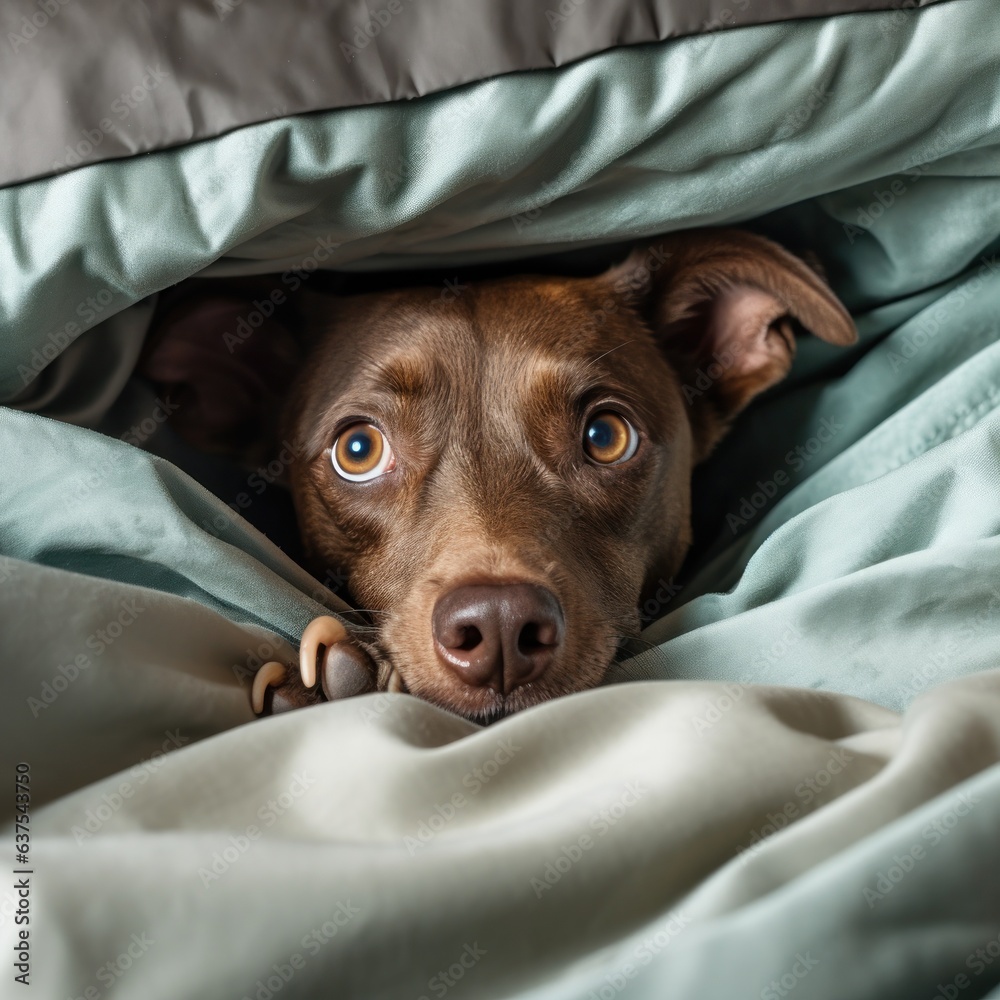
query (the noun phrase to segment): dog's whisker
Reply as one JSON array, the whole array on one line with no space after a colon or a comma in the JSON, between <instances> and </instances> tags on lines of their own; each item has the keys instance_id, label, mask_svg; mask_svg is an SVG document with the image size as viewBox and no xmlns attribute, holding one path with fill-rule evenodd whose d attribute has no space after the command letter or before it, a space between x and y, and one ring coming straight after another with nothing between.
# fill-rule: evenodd
<instances>
[{"instance_id":1,"label":"dog's whisker","mask_svg":"<svg viewBox=\"0 0 1000 1000\"><path fill-rule=\"evenodd\" d=\"M623 635L617 637L618 653L628 652L626 647L634 643L643 646L647 649L659 649L659 644L643 639L638 636Z\"/></svg>"},{"instance_id":2,"label":"dog's whisker","mask_svg":"<svg viewBox=\"0 0 1000 1000\"><path fill-rule=\"evenodd\" d=\"M595 366L598 362L612 353L635 342L634 339L615 346L597 357L592 359L588 362L587 367Z\"/></svg>"}]
</instances>

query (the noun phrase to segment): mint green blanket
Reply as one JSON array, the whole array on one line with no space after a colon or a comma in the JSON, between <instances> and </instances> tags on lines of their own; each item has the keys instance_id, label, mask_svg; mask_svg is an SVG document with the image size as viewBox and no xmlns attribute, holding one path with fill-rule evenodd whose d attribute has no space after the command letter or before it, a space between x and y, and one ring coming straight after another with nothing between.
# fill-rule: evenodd
<instances>
[{"instance_id":1,"label":"mint green blanket","mask_svg":"<svg viewBox=\"0 0 1000 1000\"><path fill-rule=\"evenodd\" d=\"M38 997L206 997L857 998L985 996L1000 980L1000 410L1000 60L991 31L992 0L961 0L928 8L752 28L601 55L551 73L521 73L413 102L284 119L195 145L0 191L0 456L0 653L7 682L0 739L7 776L23 760L31 772L31 980ZM806 338L791 378L754 406L697 477L699 548L689 580L663 582L642 641L601 689L544 705L483 730L406 696L376 695L254 723L246 680L274 652L285 656L326 599L320 586L216 497L165 461L135 446L159 404L130 374L151 312L147 296L188 275L387 266L496 260L698 225L746 221L797 248L814 250L859 324L861 343L845 352ZM0 889L5 954L19 939L17 888ZM25 995L6 966L2 995ZM3 855L14 869L12 818Z\"/></svg>"}]
</instances>

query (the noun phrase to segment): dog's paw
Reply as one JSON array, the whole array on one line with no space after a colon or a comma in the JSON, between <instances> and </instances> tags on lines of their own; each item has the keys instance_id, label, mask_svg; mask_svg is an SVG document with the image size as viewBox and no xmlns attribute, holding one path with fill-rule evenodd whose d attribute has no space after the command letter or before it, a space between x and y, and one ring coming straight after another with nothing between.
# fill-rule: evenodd
<instances>
[{"instance_id":1,"label":"dog's paw","mask_svg":"<svg viewBox=\"0 0 1000 1000\"><path fill-rule=\"evenodd\" d=\"M328 700L347 698L372 692L377 689L375 667L365 652L358 646L349 640L345 640L327 647L324 653L320 677L322 691Z\"/></svg>"},{"instance_id":2,"label":"dog's paw","mask_svg":"<svg viewBox=\"0 0 1000 1000\"><path fill-rule=\"evenodd\" d=\"M324 700L322 693L318 688L308 689L302 682L299 672L273 660L263 665L254 677L252 689L252 705L254 713L259 716L272 715L320 703Z\"/></svg>"},{"instance_id":3,"label":"dog's paw","mask_svg":"<svg viewBox=\"0 0 1000 1000\"><path fill-rule=\"evenodd\" d=\"M252 691L253 710L258 715L274 714L318 703L324 700L337 700L371 692L377 690L377 672L368 655L350 639L343 623L331 616L323 616L313 620L304 632L300 646L298 671L277 662L270 662L261 667L254 679Z\"/></svg>"}]
</instances>

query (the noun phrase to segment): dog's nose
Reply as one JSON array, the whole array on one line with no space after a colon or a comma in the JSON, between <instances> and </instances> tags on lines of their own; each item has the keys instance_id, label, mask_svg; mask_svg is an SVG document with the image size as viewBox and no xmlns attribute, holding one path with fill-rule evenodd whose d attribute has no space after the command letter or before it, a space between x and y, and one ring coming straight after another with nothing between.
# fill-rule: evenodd
<instances>
[{"instance_id":1,"label":"dog's nose","mask_svg":"<svg viewBox=\"0 0 1000 1000\"><path fill-rule=\"evenodd\" d=\"M541 676L551 663L564 635L564 616L559 601L547 588L529 584L463 586L450 591L438 600L432 616L432 628L439 659L469 686L490 687L500 693L506 693Z\"/></svg>"}]
</instances>

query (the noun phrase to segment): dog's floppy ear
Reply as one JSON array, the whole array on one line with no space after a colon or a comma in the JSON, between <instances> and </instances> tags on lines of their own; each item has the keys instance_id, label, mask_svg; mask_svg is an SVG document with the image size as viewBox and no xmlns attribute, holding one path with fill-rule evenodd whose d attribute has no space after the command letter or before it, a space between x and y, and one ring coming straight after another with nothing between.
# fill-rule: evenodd
<instances>
[{"instance_id":1,"label":"dog's floppy ear","mask_svg":"<svg viewBox=\"0 0 1000 1000\"><path fill-rule=\"evenodd\" d=\"M858 337L850 315L819 275L804 262L768 239L740 230L699 230L672 234L636 251L623 263L605 275L605 280L648 320L661 347L680 376L701 457L708 452L732 418L758 394L783 379L794 358L796 324L829 343L848 346Z\"/></svg>"},{"instance_id":2,"label":"dog's floppy ear","mask_svg":"<svg viewBox=\"0 0 1000 1000\"><path fill-rule=\"evenodd\" d=\"M221 283L189 283L161 302L137 371L155 383L158 390L176 406L170 424L190 444L201 450L229 455L250 464L266 453L276 431L280 409L298 366L301 350L291 331L294 325L290 304L266 282L245 279Z\"/></svg>"}]
</instances>

